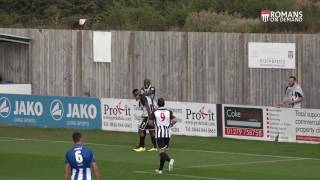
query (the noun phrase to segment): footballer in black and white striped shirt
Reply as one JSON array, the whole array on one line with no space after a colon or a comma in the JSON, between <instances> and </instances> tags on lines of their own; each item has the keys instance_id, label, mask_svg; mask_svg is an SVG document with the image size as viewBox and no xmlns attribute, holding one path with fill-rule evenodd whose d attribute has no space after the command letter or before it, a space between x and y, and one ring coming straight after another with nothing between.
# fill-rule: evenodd
<instances>
[{"instance_id":1,"label":"footballer in black and white striped shirt","mask_svg":"<svg viewBox=\"0 0 320 180\"><path fill-rule=\"evenodd\" d=\"M173 115L172 111L169 110L164 107L165 103L165 101L163 98L159 98L157 102L158 108L158 109L153 112L150 116L150 119L153 119L155 123L156 135L156 140L159 151L160 159L160 165L159 169L155 169L157 173L162 174L163 172L163 168L166 161L170 162L169 163L169 171L173 171L174 159L170 158L167 151L168 151L169 144L171 136L171 127L175 125L176 121L176 119Z\"/></svg>"},{"instance_id":2,"label":"footballer in black and white striped shirt","mask_svg":"<svg viewBox=\"0 0 320 180\"><path fill-rule=\"evenodd\" d=\"M139 143L138 147L137 147L132 150L138 152L142 152L146 151L145 144L146 131L148 130L150 135L153 146L152 148L147 151L157 151L157 148L155 136L155 132L154 121L149 119L149 115L154 111L154 104L151 98L147 96L141 94L141 93L138 89L134 89L133 91L133 95L135 99L139 102L139 108L140 106L143 112L142 115L142 121L139 127L138 133L140 137Z\"/></svg>"}]
</instances>

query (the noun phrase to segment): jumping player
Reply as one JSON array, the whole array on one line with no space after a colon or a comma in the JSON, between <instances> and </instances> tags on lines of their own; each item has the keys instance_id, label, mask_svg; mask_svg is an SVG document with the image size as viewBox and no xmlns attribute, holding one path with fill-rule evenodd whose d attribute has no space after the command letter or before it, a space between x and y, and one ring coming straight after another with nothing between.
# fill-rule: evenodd
<instances>
[{"instance_id":1,"label":"jumping player","mask_svg":"<svg viewBox=\"0 0 320 180\"><path fill-rule=\"evenodd\" d=\"M149 79L145 79L144 81L144 85L141 89L141 94L145 96L150 97L152 101L154 101L155 95L155 87L151 86L151 81Z\"/></svg>"},{"instance_id":2,"label":"jumping player","mask_svg":"<svg viewBox=\"0 0 320 180\"><path fill-rule=\"evenodd\" d=\"M168 151L171 134L171 127L175 125L176 123L176 119L173 115L172 111L169 110L164 107L165 103L165 101L163 98L159 98L157 103L158 107L158 109L153 112L150 117L150 119L155 120L156 130L156 139L157 145L159 149L160 161L160 165L159 169L154 170L159 174L163 174L163 168L166 161L170 162L169 163L169 171L173 171L174 161L174 159L170 158L168 154Z\"/></svg>"},{"instance_id":3,"label":"jumping player","mask_svg":"<svg viewBox=\"0 0 320 180\"><path fill-rule=\"evenodd\" d=\"M154 105L153 101L149 96L145 96L140 93L142 92L137 89L134 89L133 91L133 95L136 100L139 101L139 105L143 110L142 119L143 117L143 119L139 127L138 133L140 138L139 145L135 148L132 150L138 152L142 152L146 151L145 144L146 129L147 130L148 130L150 135L153 146L154 147L148 150L149 151L157 151L156 141L155 138L154 121L149 120L150 113L154 111Z\"/></svg>"},{"instance_id":4,"label":"jumping player","mask_svg":"<svg viewBox=\"0 0 320 180\"><path fill-rule=\"evenodd\" d=\"M65 158L64 180L90 180L92 179L91 174L91 170L93 170L93 173L96 179L96 180L100 180L100 175L97 164L94 156L91 150L87 148L83 145L83 138L81 134L82 133L76 132L72 135L73 140L75 144L73 148L72 148L66 153Z\"/></svg>"}]
</instances>

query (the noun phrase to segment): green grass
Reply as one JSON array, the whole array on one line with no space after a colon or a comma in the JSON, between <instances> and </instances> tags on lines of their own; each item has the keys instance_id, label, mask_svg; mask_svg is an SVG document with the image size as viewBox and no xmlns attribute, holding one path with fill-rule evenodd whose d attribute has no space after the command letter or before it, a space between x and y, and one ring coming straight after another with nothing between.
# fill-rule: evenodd
<instances>
[{"instance_id":1,"label":"green grass","mask_svg":"<svg viewBox=\"0 0 320 180\"><path fill-rule=\"evenodd\" d=\"M176 162L175 171L171 173L165 172L162 176L154 174L153 170L158 168L159 159L157 153L153 152L136 153L130 150L136 145L138 139L136 133L128 133L97 131L82 131L87 142L96 143L87 145L94 151L100 169L103 180L146 180L155 179L177 180L200 179L265 180L320 180L320 145L300 144L248 141L216 138L209 138L174 136L171 143L170 156L175 158ZM0 180L54 180L63 179L64 153L72 146L71 137L73 130L57 129L47 129L12 127L0 127ZM149 136L146 140L148 146L150 147Z\"/></svg>"}]
</instances>

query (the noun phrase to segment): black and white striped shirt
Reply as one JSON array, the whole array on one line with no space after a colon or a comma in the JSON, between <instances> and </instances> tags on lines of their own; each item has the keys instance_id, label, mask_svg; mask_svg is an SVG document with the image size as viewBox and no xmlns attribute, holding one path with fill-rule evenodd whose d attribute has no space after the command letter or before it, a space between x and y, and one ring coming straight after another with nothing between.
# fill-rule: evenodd
<instances>
[{"instance_id":1,"label":"black and white striped shirt","mask_svg":"<svg viewBox=\"0 0 320 180\"><path fill-rule=\"evenodd\" d=\"M172 111L168 110L164 107L160 107L155 111L153 112L152 116L154 116L156 128L156 138L170 138L171 136L171 120L176 117L174 117Z\"/></svg>"},{"instance_id":2,"label":"black and white striped shirt","mask_svg":"<svg viewBox=\"0 0 320 180\"><path fill-rule=\"evenodd\" d=\"M153 101L150 97L142 95L140 95L139 101L139 105L142 109L143 110L142 117L148 117L148 112L146 108L144 107L147 106L148 106L150 111L150 113L155 110L156 107L155 106Z\"/></svg>"}]
</instances>

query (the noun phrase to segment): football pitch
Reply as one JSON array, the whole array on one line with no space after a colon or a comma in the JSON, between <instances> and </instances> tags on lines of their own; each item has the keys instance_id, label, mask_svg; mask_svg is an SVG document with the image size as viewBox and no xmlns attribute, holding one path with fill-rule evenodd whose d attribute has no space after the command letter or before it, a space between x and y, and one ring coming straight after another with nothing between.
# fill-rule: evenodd
<instances>
[{"instance_id":1,"label":"football pitch","mask_svg":"<svg viewBox=\"0 0 320 180\"><path fill-rule=\"evenodd\" d=\"M165 171L163 175L154 174L154 169L158 168L159 158L157 152L146 152L138 153L130 150L137 144L138 136L134 133L129 133L98 131L82 131L88 146L94 151L100 170L102 180L164 180L186 180L190 179L215 180L320 180L320 145L279 143L235 140L218 138L209 138L174 136L171 141L170 156L176 160L174 172ZM0 127L0 180L56 180L63 179L64 157L65 152L72 146L71 135L74 130L58 129L48 129L13 127ZM150 140L148 136L146 139L147 147L150 147Z\"/></svg>"}]
</instances>

